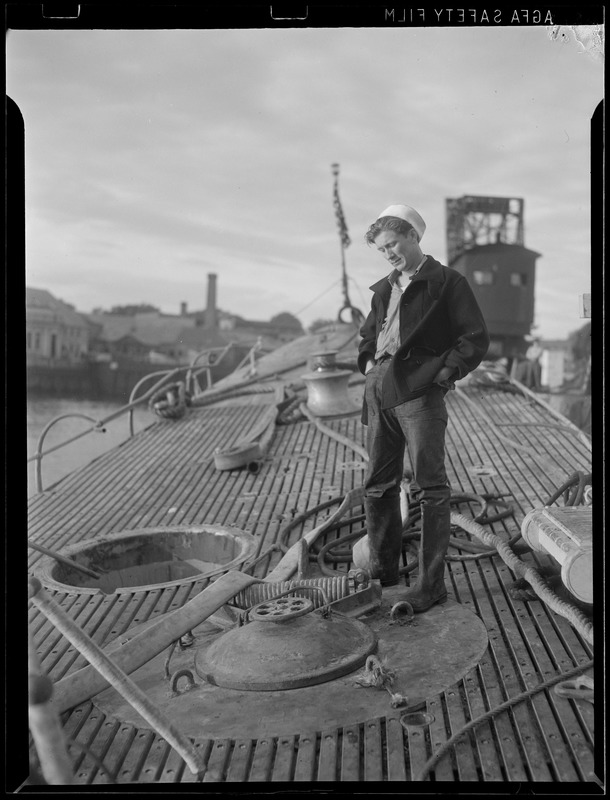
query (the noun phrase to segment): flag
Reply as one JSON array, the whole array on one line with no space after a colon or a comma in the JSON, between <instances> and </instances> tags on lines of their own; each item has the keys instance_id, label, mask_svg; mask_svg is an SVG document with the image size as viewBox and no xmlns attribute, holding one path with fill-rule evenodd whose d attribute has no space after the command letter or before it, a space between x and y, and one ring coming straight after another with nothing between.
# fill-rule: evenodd
<instances>
[{"instance_id":1,"label":"flag","mask_svg":"<svg viewBox=\"0 0 610 800\"><path fill-rule=\"evenodd\" d=\"M334 186L334 196L333 200L338 227L342 245L343 248L347 248L351 243L341 204L339 197L338 186L338 165L333 165L333 169L335 177Z\"/></svg>"}]
</instances>

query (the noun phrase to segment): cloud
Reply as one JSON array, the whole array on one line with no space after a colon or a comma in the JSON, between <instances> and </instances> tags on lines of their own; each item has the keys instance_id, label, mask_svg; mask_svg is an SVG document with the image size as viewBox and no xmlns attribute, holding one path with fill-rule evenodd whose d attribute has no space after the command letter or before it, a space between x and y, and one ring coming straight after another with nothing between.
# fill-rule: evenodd
<instances>
[{"instance_id":1,"label":"cloud","mask_svg":"<svg viewBox=\"0 0 610 800\"><path fill-rule=\"evenodd\" d=\"M385 266L361 239L377 212L392 201L415 204L427 220L426 251L445 259L445 199L470 194L524 197L526 245L540 252L536 309L541 333L567 328L567 311L578 285L586 284L589 243L589 118L604 92L602 67L576 49L551 40L544 28L501 27L493 28L371 28L193 31L11 31L7 40L7 91L23 110L26 126L26 151L28 280L85 310L128 302L150 302L172 312L182 300L203 295L207 271L219 273L219 291L228 310L262 319L283 311L297 311L322 294L304 315L306 320L335 315L340 305L340 252L332 201L331 162L341 163L341 198L353 243L345 255L353 295L368 303L368 288Z\"/></svg>"}]
</instances>

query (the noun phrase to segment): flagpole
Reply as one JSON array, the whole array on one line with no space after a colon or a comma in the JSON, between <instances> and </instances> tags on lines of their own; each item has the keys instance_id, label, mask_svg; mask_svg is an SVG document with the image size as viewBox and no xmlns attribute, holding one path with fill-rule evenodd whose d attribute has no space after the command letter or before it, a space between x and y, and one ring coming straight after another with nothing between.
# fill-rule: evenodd
<instances>
[{"instance_id":1,"label":"flagpole","mask_svg":"<svg viewBox=\"0 0 610 800\"><path fill-rule=\"evenodd\" d=\"M340 229L340 241L341 257L342 279L343 295L346 306L349 305L346 268L345 251L344 237ZM338 182L340 166L337 162L331 165L331 166L335 182L335 195L336 201L338 204Z\"/></svg>"},{"instance_id":2,"label":"flagpole","mask_svg":"<svg viewBox=\"0 0 610 800\"><path fill-rule=\"evenodd\" d=\"M342 282L344 303L339 312L339 320L342 321L341 316L342 312L347 309L351 310L352 314L352 321L356 322L357 316L362 317L361 313L353 307L349 299L348 290L348 282L346 269L345 250L347 246L351 243L348 233L339 197L338 186L338 181L340 166L338 163L333 163L331 167L334 178L334 203L339 231L341 254Z\"/></svg>"}]
</instances>

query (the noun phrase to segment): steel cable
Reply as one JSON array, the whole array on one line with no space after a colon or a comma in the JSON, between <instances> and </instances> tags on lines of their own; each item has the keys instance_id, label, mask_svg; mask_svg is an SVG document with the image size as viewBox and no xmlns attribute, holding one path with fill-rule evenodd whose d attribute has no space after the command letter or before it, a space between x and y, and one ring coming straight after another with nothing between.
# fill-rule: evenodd
<instances>
[{"instance_id":1,"label":"steel cable","mask_svg":"<svg viewBox=\"0 0 610 800\"><path fill-rule=\"evenodd\" d=\"M592 483L592 473L584 473L580 471L575 471L555 492L546 502L544 506L549 506L555 503L563 494L564 500L564 505L569 506L578 505L582 503L586 486ZM570 488L574 491L570 495Z\"/></svg>"}]
</instances>

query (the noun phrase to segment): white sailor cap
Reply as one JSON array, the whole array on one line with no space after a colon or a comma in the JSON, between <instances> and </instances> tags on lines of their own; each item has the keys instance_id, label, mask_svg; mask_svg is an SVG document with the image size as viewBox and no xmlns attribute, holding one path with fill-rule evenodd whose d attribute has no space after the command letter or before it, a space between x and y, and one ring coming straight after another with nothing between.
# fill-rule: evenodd
<instances>
[{"instance_id":1,"label":"white sailor cap","mask_svg":"<svg viewBox=\"0 0 610 800\"><path fill-rule=\"evenodd\" d=\"M400 204L391 205L379 214L378 218L389 216L397 217L406 221L416 230L420 240L423 236L426 228L426 224L421 216L416 210L409 206Z\"/></svg>"}]
</instances>

